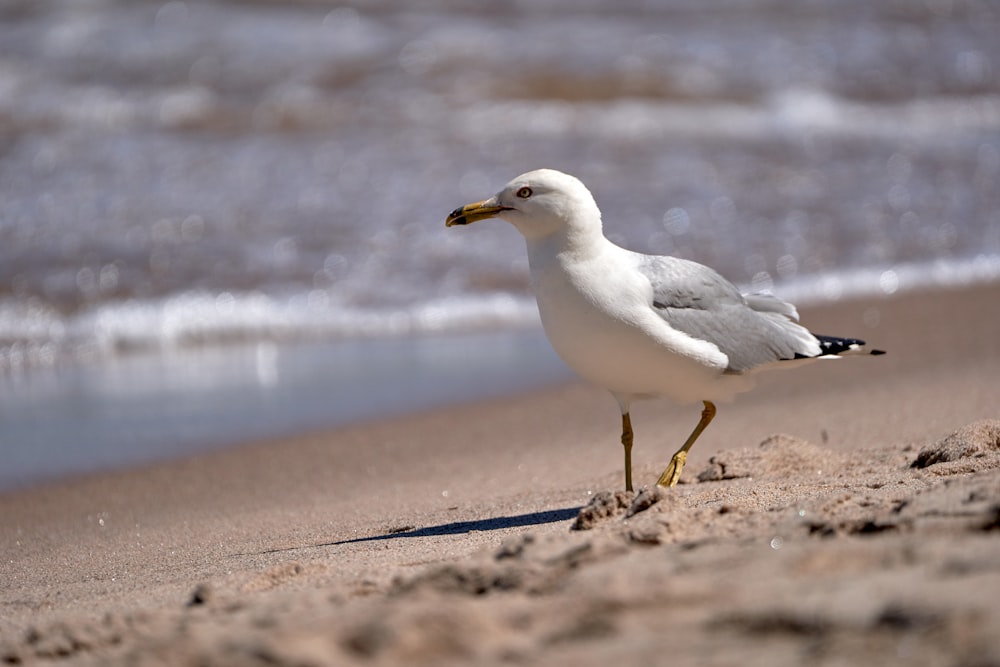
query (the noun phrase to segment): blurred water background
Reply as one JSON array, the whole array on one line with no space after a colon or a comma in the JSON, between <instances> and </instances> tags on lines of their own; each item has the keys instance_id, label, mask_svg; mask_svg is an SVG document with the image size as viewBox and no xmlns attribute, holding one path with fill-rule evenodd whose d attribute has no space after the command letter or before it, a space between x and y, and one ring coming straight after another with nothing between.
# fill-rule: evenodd
<instances>
[{"instance_id":1,"label":"blurred water background","mask_svg":"<svg viewBox=\"0 0 1000 667\"><path fill-rule=\"evenodd\" d=\"M144 461L214 446L537 386L569 377L540 335L521 236L501 221L445 231L443 217L458 205L489 196L514 175L543 165L576 174L595 192L610 238L634 250L678 255L710 264L739 285L807 302L999 279L1000 268L1000 3L986 0L666 0L501 2L369 0L350 2L242 0L1 0L0 22L0 487L22 485L48 476Z\"/></svg>"}]
</instances>

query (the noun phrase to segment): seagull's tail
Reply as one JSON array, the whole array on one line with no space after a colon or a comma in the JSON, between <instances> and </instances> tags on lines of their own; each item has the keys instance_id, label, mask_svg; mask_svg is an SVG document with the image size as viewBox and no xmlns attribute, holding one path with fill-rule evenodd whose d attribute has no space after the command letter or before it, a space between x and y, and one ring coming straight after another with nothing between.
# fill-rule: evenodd
<instances>
[{"instance_id":1,"label":"seagull's tail","mask_svg":"<svg viewBox=\"0 0 1000 667\"><path fill-rule=\"evenodd\" d=\"M884 355L885 351L877 349L867 349L865 341L859 339L845 338L815 334L813 334L819 344L821 352L814 357L806 357L797 353L796 358L822 358L837 357L853 355Z\"/></svg>"}]
</instances>

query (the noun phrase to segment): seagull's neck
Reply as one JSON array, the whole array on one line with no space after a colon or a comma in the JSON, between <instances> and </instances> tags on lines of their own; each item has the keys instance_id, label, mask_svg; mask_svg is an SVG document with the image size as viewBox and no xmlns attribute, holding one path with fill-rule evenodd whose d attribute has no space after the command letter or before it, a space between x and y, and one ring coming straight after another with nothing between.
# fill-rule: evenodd
<instances>
[{"instance_id":1,"label":"seagull's neck","mask_svg":"<svg viewBox=\"0 0 1000 667\"><path fill-rule=\"evenodd\" d=\"M599 221L597 225L567 225L552 233L544 236L526 238L527 249L530 263L536 266L540 266L547 262L560 258L561 260L580 261L588 259L604 251L610 243L604 236Z\"/></svg>"}]
</instances>

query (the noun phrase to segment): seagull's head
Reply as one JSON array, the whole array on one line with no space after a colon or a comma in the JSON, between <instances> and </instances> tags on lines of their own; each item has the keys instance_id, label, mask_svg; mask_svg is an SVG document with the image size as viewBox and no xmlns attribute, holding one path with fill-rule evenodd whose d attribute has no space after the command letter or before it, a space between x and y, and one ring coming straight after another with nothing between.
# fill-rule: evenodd
<instances>
[{"instance_id":1,"label":"seagull's head","mask_svg":"<svg viewBox=\"0 0 1000 667\"><path fill-rule=\"evenodd\" d=\"M540 169L523 174L510 181L501 191L488 199L457 208L447 217L446 226L466 225L485 219L497 217L505 220L512 224L528 239L545 237L557 232L578 228L582 231L601 230L600 212L592 195L580 180L570 175L552 169Z\"/></svg>"}]
</instances>

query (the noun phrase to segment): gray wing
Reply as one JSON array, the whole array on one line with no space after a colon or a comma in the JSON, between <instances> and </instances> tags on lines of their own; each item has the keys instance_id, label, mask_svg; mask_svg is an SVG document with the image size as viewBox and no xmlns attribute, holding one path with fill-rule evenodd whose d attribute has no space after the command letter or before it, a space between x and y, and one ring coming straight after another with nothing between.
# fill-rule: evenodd
<instances>
[{"instance_id":1,"label":"gray wing","mask_svg":"<svg viewBox=\"0 0 1000 667\"><path fill-rule=\"evenodd\" d=\"M769 363L819 355L820 349L816 337L794 321L798 316L793 305L767 295L742 295L738 288L709 267L693 262L671 257L641 256L638 269L647 277L653 288L653 307L671 327L694 338L711 342L729 357L728 371L738 373Z\"/></svg>"}]
</instances>

